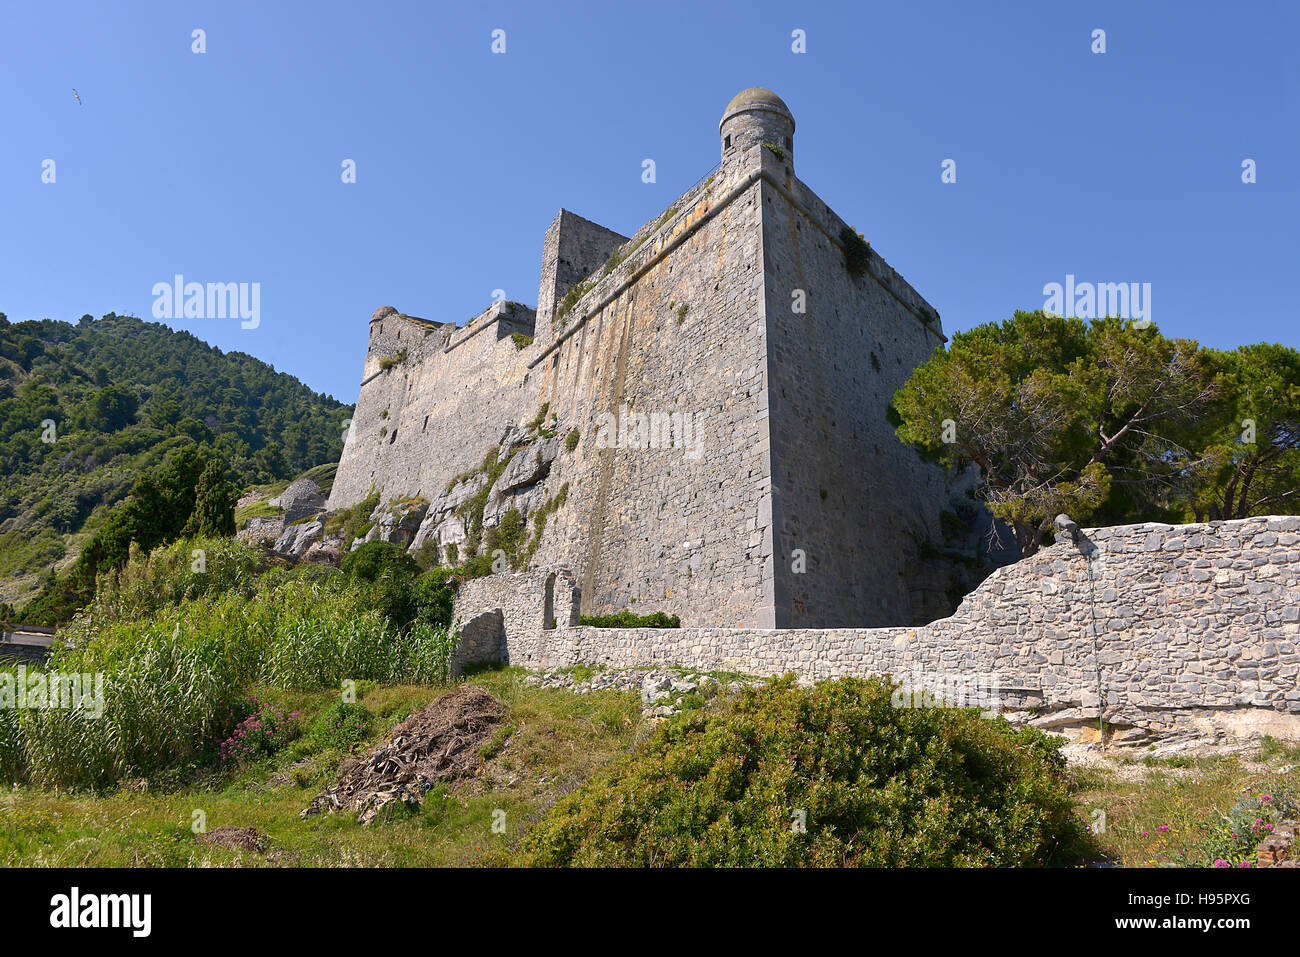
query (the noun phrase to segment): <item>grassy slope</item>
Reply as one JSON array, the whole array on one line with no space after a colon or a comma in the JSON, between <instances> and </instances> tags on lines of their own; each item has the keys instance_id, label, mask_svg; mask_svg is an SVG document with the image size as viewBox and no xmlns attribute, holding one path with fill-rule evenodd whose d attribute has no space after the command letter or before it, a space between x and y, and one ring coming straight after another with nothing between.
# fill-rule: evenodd
<instances>
[{"instance_id":1,"label":"grassy slope","mask_svg":"<svg viewBox=\"0 0 1300 957\"><path fill-rule=\"evenodd\" d=\"M500 697L509 707L508 730L492 738L493 753L477 777L434 789L419 812L362 828L348 814L302 819L298 816L316 792L332 783L342 754L331 750L313 752L304 740L254 765L232 772L209 772L172 791L149 790L142 781L104 796L59 794L26 789L0 794L0 866L186 866L238 864L249 866L488 866L510 864L524 832L557 800L649 733L635 695L607 692L585 695L524 685L521 669L475 675L470 682ZM1105 809L1108 827L1098 840L1105 855L1128 866L1180 865L1204 832L1204 824L1239 797L1290 766L1288 777L1300 784L1300 750L1271 747L1243 757L1117 762L1108 767L1074 769L1080 814ZM369 687L359 699L378 720L363 749L383 739L395 723L441 694L441 690L420 686ZM208 828L250 825L271 837L266 855L195 844L189 827L196 809L206 813ZM271 695L312 718L335 701L332 692ZM496 809L506 811L506 833L494 835L491 824Z\"/></svg>"},{"instance_id":2,"label":"grassy slope","mask_svg":"<svg viewBox=\"0 0 1300 957\"><path fill-rule=\"evenodd\" d=\"M530 688L516 669L471 679L508 704L510 734L492 739L498 750L477 778L430 791L420 812L363 828L342 813L304 819L298 816L317 792L333 782L342 754L325 750L296 760L293 744L275 756L233 773L211 775L167 794L129 786L106 796L57 794L26 789L0 794L0 866L197 866L207 864L310 866L460 866L506 864L526 828L560 796L583 782L596 768L632 746L640 727L640 705L634 695L606 692L577 696L563 690ZM428 686L375 687L358 698L379 720L363 749L383 739L394 724L442 693ZM195 809L205 811L208 830L227 825L252 826L272 839L266 855L196 844L189 829ZM332 693L267 695L304 712L306 723L337 699ZM506 811L506 833L492 833L493 811Z\"/></svg>"}]
</instances>

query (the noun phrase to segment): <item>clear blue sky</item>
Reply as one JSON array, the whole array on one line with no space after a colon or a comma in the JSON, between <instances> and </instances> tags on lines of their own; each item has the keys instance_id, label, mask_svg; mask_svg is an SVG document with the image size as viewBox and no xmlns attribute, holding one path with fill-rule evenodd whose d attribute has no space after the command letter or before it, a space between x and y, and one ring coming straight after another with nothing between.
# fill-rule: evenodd
<instances>
[{"instance_id":1,"label":"clear blue sky","mask_svg":"<svg viewBox=\"0 0 1300 957\"><path fill-rule=\"evenodd\" d=\"M464 322L487 305L494 289L534 304L544 229L561 206L629 235L718 161L717 125L725 103L745 86L773 88L796 114L797 173L938 308L949 331L1043 306L1042 286L1073 273L1080 281L1152 283L1152 317L1163 331L1220 347L1264 340L1300 345L1296 291L1300 189L1300 3L1199 3L788 3L509 4L213 2L3 3L0 19L0 309L12 320L121 312L151 318L152 286L181 272L189 281L261 282L261 326L243 331L236 319L171 320L222 349L246 351L349 403L356 398L370 313L384 303L427 318ZM1256 160L1258 183L1241 183L1242 159ZM1106 54L1090 53L1092 29L1106 30ZM642 159L656 160L657 184L641 183ZM940 183L940 164L955 159L957 184ZM356 160L357 184L340 182L341 162ZM806 30L807 53L791 53L792 30ZM494 28L506 30L506 54L490 52ZM191 53L193 29L206 30L206 54ZM56 183L41 183L43 160L56 160Z\"/></svg>"}]
</instances>

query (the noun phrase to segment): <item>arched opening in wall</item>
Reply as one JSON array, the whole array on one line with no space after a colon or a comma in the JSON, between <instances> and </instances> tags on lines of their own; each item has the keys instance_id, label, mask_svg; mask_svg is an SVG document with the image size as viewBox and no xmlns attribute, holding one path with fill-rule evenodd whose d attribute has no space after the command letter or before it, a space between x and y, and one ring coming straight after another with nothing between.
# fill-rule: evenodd
<instances>
[{"instance_id":1,"label":"arched opening in wall","mask_svg":"<svg viewBox=\"0 0 1300 957\"><path fill-rule=\"evenodd\" d=\"M543 630L550 630L556 627L554 608L554 590L556 575L553 571L547 577L545 587Z\"/></svg>"}]
</instances>

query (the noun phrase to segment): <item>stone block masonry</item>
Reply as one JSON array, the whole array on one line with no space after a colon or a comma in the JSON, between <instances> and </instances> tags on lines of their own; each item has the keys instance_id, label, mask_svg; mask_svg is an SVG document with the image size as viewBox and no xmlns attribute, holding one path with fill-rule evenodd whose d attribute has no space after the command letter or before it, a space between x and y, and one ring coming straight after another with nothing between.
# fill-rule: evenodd
<instances>
[{"instance_id":1,"label":"stone block masonry","mask_svg":"<svg viewBox=\"0 0 1300 957\"><path fill-rule=\"evenodd\" d=\"M794 117L776 94L753 88L730 102L720 123L721 164L629 238L562 209L545 233L537 307L497 304L465 326L417 319L386 306L373 316L361 391L328 506L339 510L377 493L382 507L425 508L421 529L401 542L466 559L485 550L500 522L524 523L530 568L572 571L587 614L660 611L679 615L685 624L753 628L901 625L927 621L951 608L942 570L925 561L923 545L940 543L940 514L953 497L942 472L899 443L886 417L890 396L943 339L936 312L877 254L855 275L848 271L839 217L793 174ZM692 427L649 444L625 442L669 419ZM510 472L499 477L491 469L508 457ZM806 309L791 308L795 291L806 297Z\"/></svg>"},{"instance_id":2,"label":"stone block masonry","mask_svg":"<svg viewBox=\"0 0 1300 957\"><path fill-rule=\"evenodd\" d=\"M902 681L940 677L986 681L998 690L1006 710L1030 710L1046 728L1097 723L1099 666L1104 721L1129 738L1175 731L1300 739L1300 517L1261 517L1242 520L1175 526L1154 524L1085 529L1079 545L1067 539L994 573L949 617L918 627L801 629L711 628L607 629L573 625L577 584L566 572L494 576L466 582L457 600L456 618L492 632L476 639L476 657L541 669L583 664L622 667L680 665L699 670L724 670L764 676L791 672L808 679L889 674Z\"/></svg>"}]
</instances>

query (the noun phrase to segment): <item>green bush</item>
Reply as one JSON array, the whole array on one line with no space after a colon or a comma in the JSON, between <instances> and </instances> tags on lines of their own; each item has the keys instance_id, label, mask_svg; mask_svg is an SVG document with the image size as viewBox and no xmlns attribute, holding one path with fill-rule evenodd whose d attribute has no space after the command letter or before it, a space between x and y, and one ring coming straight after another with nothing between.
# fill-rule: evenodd
<instances>
[{"instance_id":1,"label":"green bush","mask_svg":"<svg viewBox=\"0 0 1300 957\"><path fill-rule=\"evenodd\" d=\"M370 714L365 707L359 704L340 701L321 714L313 725L310 735L312 743L321 749L332 748L345 752L364 739L370 731L372 722Z\"/></svg>"},{"instance_id":2,"label":"green bush","mask_svg":"<svg viewBox=\"0 0 1300 957\"><path fill-rule=\"evenodd\" d=\"M526 543L525 521L519 508L512 508L505 512L497 526L488 530L486 536L486 553L490 555L499 549L505 553L511 568L518 568L521 560L521 555Z\"/></svg>"},{"instance_id":3,"label":"green bush","mask_svg":"<svg viewBox=\"0 0 1300 957\"><path fill-rule=\"evenodd\" d=\"M341 569L345 575L370 583L382 580L387 577L414 578L421 570L417 562L409 556L401 545L382 541L370 541L345 554L341 561Z\"/></svg>"},{"instance_id":4,"label":"green bush","mask_svg":"<svg viewBox=\"0 0 1300 957\"><path fill-rule=\"evenodd\" d=\"M1056 865L1078 861L1085 831L1073 811L1058 745L1034 729L1014 730L1002 720L986 721L970 710L894 708L888 681L843 679L801 690L789 676L746 691L722 710L691 711L662 726L641 751L605 769L580 790L562 799L526 837L521 850L526 863L547 866L997 866Z\"/></svg>"},{"instance_id":5,"label":"green bush","mask_svg":"<svg viewBox=\"0 0 1300 957\"><path fill-rule=\"evenodd\" d=\"M582 616L579 624L605 628L680 628L680 617L675 615L670 616L662 612L656 612L646 615L640 615L625 610L614 614L598 616Z\"/></svg>"}]
</instances>

